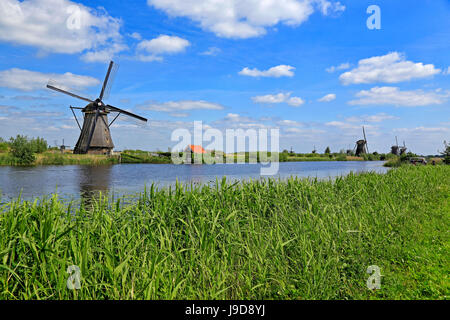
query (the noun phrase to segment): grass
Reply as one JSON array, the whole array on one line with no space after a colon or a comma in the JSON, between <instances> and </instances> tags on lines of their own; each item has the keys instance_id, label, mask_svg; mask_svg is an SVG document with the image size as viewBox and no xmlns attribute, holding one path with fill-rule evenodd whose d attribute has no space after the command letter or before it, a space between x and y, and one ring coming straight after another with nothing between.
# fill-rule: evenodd
<instances>
[{"instance_id":1,"label":"grass","mask_svg":"<svg viewBox=\"0 0 450 320\"><path fill-rule=\"evenodd\" d=\"M293 179L282 181L267 180L232 184L217 182L216 186L182 187L165 190L148 189L132 204L124 205L122 200L100 199L90 206L65 205L56 195L49 199L39 199L32 202L18 201L2 204L0 215L0 299L449 299L449 224L450 166L408 166L392 170L384 175L369 173L348 176L328 181ZM369 265L379 265L382 274L381 289L372 292L366 286ZM68 290L66 269L75 264L81 269L81 290Z\"/></svg>"},{"instance_id":2,"label":"grass","mask_svg":"<svg viewBox=\"0 0 450 320\"><path fill-rule=\"evenodd\" d=\"M141 163L164 164L172 163L170 152L149 152L138 150L126 150L119 155L113 156L86 154L61 153L58 151L49 151L35 155L36 160L31 165L100 165L124 163ZM316 161L364 161L365 159L361 157L349 156L342 154L333 154L329 155L323 154L300 154L294 155L283 153L279 153L278 158L278 162L293 162ZM0 153L0 166L13 166L20 165L18 161L9 153ZM223 159L223 163L228 162L230 157L235 163L242 162L249 162L250 158L248 153L241 153L242 158L238 157L238 154L228 154ZM255 159L257 158L256 152L254 153ZM365 160L378 160L376 158Z\"/></svg>"}]
</instances>

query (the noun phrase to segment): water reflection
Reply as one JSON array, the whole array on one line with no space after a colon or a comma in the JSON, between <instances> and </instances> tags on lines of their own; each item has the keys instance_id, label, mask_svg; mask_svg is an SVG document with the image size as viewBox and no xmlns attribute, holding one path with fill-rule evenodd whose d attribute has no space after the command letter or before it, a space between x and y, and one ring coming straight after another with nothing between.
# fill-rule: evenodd
<instances>
[{"instance_id":1,"label":"water reflection","mask_svg":"<svg viewBox=\"0 0 450 320\"><path fill-rule=\"evenodd\" d=\"M133 196L142 191L153 183L159 188L174 186L176 180L190 185L214 183L216 179L221 180L224 175L229 183L238 180L244 180L265 178L260 175L261 164L182 165L164 164L122 164L109 166L82 166L78 165L60 166L13 167L0 167L0 202L5 202L11 198L17 198L20 194L22 199L32 199L57 193L62 198L69 200L76 200L81 199L89 203L101 193L116 198L122 198L122 196ZM389 169L382 166L384 162L374 161L368 162L358 161L324 162L291 162L279 163L279 173L271 178L284 179L293 176L326 179L347 174L351 172L362 172L373 171L383 173Z\"/></svg>"},{"instance_id":2,"label":"water reflection","mask_svg":"<svg viewBox=\"0 0 450 320\"><path fill-rule=\"evenodd\" d=\"M81 199L83 204L91 206L94 201L100 194L104 195L108 195L110 189L112 177L112 166L80 166L78 177L80 194Z\"/></svg>"}]
</instances>

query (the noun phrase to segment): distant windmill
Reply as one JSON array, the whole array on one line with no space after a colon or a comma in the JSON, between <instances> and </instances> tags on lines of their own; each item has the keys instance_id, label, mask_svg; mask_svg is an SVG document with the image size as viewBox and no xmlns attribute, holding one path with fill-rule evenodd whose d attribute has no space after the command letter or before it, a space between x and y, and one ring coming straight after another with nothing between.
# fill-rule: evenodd
<instances>
[{"instance_id":1,"label":"distant windmill","mask_svg":"<svg viewBox=\"0 0 450 320\"><path fill-rule=\"evenodd\" d=\"M61 152L61 153L65 153L64 152L66 149L67 148L71 147L67 145L65 145L64 140L63 138L62 142L62 145L58 146Z\"/></svg>"},{"instance_id":2,"label":"distant windmill","mask_svg":"<svg viewBox=\"0 0 450 320\"><path fill-rule=\"evenodd\" d=\"M396 137L396 145L392 146L391 149L391 154L393 154L399 156L400 154L400 148L398 144L398 140L396 135L395 139Z\"/></svg>"},{"instance_id":3,"label":"distant windmill","mask_svg":"<svg viewBox=\"0 0 450 320\"><path fill-rule=\"evenodd\" d=\"M403 147L400 148L400 155L402 155L406 153L407 148L405 144L405 141L403 141Z\"/></svg>"},{"instance_id":4,"label":"distant windmill","mask_svg":"<svg viewBox=\"0 0 450 320\"><path fill-rule=\"evenodd\" d=\"M313 148L312 152L314 155L317 151L315 146L314 144L314 150Z\"/></svg>"},{"instance_id":5,"label":"distant windmill","mask_svg":"<svg viewBox=\"0 0 450 320\"><path fill-rule=\"evenodd\" d=\"M363 129L363 133L364 139L359 140L357 141L353 150L353 152L356 148L355 156L359 156L363 154L367 154L369 152L368 149L366 136L364 126L361 128Z\"/></svg>"},{"instance_id":6,"label":"distant windmill","mask_svg":"<svg viewBox=\"0 0 450 320\"><path fill-rule=\"evenodd\" d=\"M115 62L111 61L105 78L103 84L99 98L94 101L80 96L67 91L64 86L57 86L49 81L47 88L60 92L85 101L90 103L85 107L79 108L70 106L81 133L74 149L74 153L79 154L84 154L88 153L95 154L110 154L114 146L111 138L110 127L120 114L123 114L146 122L146 119L132 113L107 104L103 104L104 95L109 92L111 80L108 84ZM80 109L84 115L82 128L80 125L73 109ZM112 112L118 112L116 116L109 124L107 115Z\"/></svg>"}]
</instances>

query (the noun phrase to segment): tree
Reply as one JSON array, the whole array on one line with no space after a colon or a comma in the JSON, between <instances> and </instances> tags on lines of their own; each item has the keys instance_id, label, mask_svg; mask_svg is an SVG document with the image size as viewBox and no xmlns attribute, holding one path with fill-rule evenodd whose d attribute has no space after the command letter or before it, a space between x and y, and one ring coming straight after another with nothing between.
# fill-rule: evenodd
<instances>
[{"instance_id":1,"label":"tree","mask_svg":"<svg viewBox=\"0 0 450 320\"><path fill-rule=\"evenodd\" d=\"M330 154L331 152L329 147L327 145L327 148L325 150L325 154Z\"/></svg>"},{"instance_id":2,"label":"tree","mask_svg":"<svg viewBox=\"0 0 450 320\"><path fill-rule=\"evenodd\" d=\"M23 165L29 165L33 163L35 159L33 152L33 146L30 142L26 136L17 135L16 138L11 138L10 141L11 153L17 163Z\"/></svg>"},{"instance_id":3,"label":"tree","mask_svg":"<svg viewBox=\"0 0 450 320\"><path fill-rule=\"evenodd\" d=\"M4 139L0 137L0 153L7 152L9 147L8 141L7 143Z\"/></svg>"},{"instance_id":4,"label":"tree","mask_svg":"<svg viewBox=\"0 0 450 320\"><path fill-rule=\"evenodd\" d=\"M445 148L443 152L440 153L444 156L444 163L446 164L450 164L450 146L445 140L444 142L444 146Z\"/></svg>"},{"instance_id":5,"label":"tree","mask_svg":"<svg viewBox=\"0 0 450 320\"><path fill-rule=\"evenodd\" d=\"M33 139L30 140L30 143L32 147L34 153L42 153L46 151L47 151L47 141L42 138L38 138L40 137Z\"/></svg>"}]
</instances>

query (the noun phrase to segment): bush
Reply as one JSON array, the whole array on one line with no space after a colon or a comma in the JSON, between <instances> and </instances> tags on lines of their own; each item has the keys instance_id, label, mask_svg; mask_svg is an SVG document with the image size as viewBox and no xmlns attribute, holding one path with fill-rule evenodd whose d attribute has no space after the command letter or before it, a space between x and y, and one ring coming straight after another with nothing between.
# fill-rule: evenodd
<instances>
[{"instance_id":1,"label":"bush","mask_svg":"<svg viewBox=\"0 0 450 320\"><path fill-rule=\"evenodd\" d=\"M444 157L444 163L446 164L450 164L450 146L445 140L444 142L445 150L442 152L441 153Z\"/></svg>"},{"instance_id":2,"label":"bush","mask_svg":"<svg viewBox=\"0 0 450 320\"><path fill-rule=\"evenodd\" d=\"M1 139L0 142L0 153L6 153L8 151L9 147L9 146L7 142L3 141L3 139Z\"/></svg>"},{"instance_id":3,"label":"bush","mask_svg":"<svg viewBox=\"0 0 450 320\"><path fill-rule=\"evenodd\" d=\"M33 145L26 136L17 135L17 138L11 138L10 141L11 153L14 158L15 162L21 165L28 165L32 164L35 160Z\"/></svg>"},{"instance_id":4,"label":"bush","mask_svg":"<svg viewBox=\"0 0 450 320\"><path fill-rule=\"evenodd\" d=\"M39 137L35 139L31 139L30 142L31 145L34 153L42 153L46 151L47 151L48 145L47 146L47 141L42 138L39 138Z\"/></svg>"}]
</instances>

